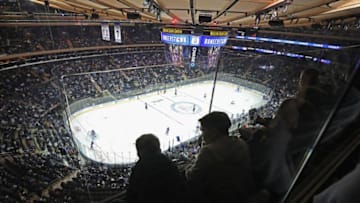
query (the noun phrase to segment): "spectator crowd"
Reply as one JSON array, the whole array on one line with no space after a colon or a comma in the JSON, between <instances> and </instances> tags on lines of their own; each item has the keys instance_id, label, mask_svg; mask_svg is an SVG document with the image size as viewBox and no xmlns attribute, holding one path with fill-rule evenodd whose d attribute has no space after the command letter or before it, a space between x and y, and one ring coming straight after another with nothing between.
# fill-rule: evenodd
<instances>
[{"instance_id":1,"label":"spectator crowd","mask_svg":"<svg viewBox=\"0 0 360 203\"><path fill-rule=\"evenodd\" d=\"M22 68L1 71L0 78L0 164L1 172L0 180L1 202L20 202L31 199L38 202L75 202L98 201L125 191L129 184L132 166L114 166L91 162L81 156L73 140L64 116L65 103L63 94L66 94L70 103L89 97L102 97L105 89L114 95L118 95L145 88L150 85L163 85L200 77L214 72L215 68L208 69L184 67L179 67L167 63L163 47L154 47L144 48L119 48L118 53L89 58L66 60L68 61L42 63ZM260 117L274 117L285 98L297 96L300 73L308 66L318 66L321 82L332 78L332 82L323 86L340 87L344 81L345 71L310 61L298 63L299 59L290 59L278 56L256 54L245 57L233 50L225 48L219 61L221 71L242 79L262 84L272 89L274 94L267 104L257 109ZM70 27L52 27L50 36L48 28L21 27L0 29L1 54L12 54L26 52L109 45L110 46L115 43L102 41L99 27L85 26L72 26ZM179 168L185 168L188 163L199 161L199 153L208 153L198 141L192 140L184 143L167 152L166 157L176 163ZM136 25L123 27L124 44L142 43L159 43L159 27ZM235 141L234 152L238 148L244 148L245 154L252 152L251 148L248 153L246 143ZM248 115L244 112L238 126L248 125ZM252 188L261 188L257 182L254 186L248 185L249 193L257 193ZM263 64L275 66L273 69L262 69ZM246 156L237 158L240 164L243 159L250 163ZM196 171L194 167L186 176L191 177ZM227 138L222 138L224 143L233 143ZM204 116L202 125L209 127ZM199 179L194 179L193 185L199 184ZM163 157L161 164L169 164ZM228 162L229 153L223 157ZM219 134L229 135L220 130ZM243 169L245 174L249 173L247 169ZM212 144L211 140L204 141ZM228 122L225 128L229 129Z\"/></svg>"}]
</instances>

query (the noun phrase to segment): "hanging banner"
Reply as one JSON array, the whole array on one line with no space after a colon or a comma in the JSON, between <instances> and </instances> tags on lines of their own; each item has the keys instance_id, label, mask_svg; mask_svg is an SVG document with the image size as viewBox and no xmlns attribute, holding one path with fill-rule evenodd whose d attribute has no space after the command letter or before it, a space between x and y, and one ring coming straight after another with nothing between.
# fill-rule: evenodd
<instances>
[{"instance_id":1,"label":"hanging banner","mask_svg":"<svg viewBox=\"0 0 360 203\"><path fill-rule=\"evenodd\" d=\"M102 40L109 41L110 41L110 36L109 23L101 23L101 24Z\"/></svg>"},{"instance_id":2,"label":"hanging banner","mask_svg":"<svg viewBox=\"0 0 360 203\"><path fill-rule=\"evenodd\" d=\"M120 25L121 24L117 22L115 23L114 24L114 30L115 42L120 43L122 43L121 30Z\"/></svg>"},{"instance_id":3,"label":"hanging banner","mask_svg":"<svg viewBox=\"0 0 360 203\"><path fill-rule=\"evenodd\" d=\"M197 47L192 47L191 52L190 67L193 68L196 66L196 59L197 51Z\"/></svg>"}]
</instances>

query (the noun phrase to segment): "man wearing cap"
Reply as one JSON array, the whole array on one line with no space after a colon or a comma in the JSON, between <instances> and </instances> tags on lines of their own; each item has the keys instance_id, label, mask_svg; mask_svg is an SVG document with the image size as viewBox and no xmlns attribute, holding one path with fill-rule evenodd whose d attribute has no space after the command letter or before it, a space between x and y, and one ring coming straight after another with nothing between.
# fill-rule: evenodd
<instances>
[{"instance_id":1,"label":"man wearing cap","mask_svg":"<svg viewBox=\"0 0 360 203\"><path fill-rule=\"evenodd\" d=\"M251 171L249 152L247 145L243 140L236 137L230 137L228 131L231 125L231 121L226 113L214 111L199 119L201 126L202 136L204 140L204 145L201 149L195 162L185 171L189 187L189 191L192 192L190 199L194 202L209 202L213 203L222 202L235 202L239 203L244 202L254 191L254 183Z\"/></svg>"}]
</instances>

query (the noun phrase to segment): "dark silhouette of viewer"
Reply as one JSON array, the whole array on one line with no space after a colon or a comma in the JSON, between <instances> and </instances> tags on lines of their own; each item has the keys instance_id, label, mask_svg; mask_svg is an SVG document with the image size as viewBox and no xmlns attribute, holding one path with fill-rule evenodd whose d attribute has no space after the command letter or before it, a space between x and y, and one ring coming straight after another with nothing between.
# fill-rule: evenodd
<instances>
[{"instance_id":1,"label":"dark silhouette of viewer","mask_svg":"<svg viewBox=\"0 0 360 203\"><path fill-rule=\"evenodd\" d=\"M163 203L176 203L184 202L185 194L185 179L179 172L176 166L163 154L161 152L159 139L154 134L143 134L136 141L136 147L139 158L139 160L133 168L130 178L126 198L129 203L146 203L150 202Z\"/></svg>"},{"instance_id":2,"label":"dark silhouette of viewer","mask_svg":"<svg viewBox=\"0 0 360 203\"><path fill-rule=\"evenodd\" d=\"M317 105L323 105L329 97L319 81L319 72L315 69L309 68L302 71L299 80L298 91L295 97L284 100L279 107L274 118L265 118L257 117L255 122L265 127L257 128L239 129L240 132L250 146L250 151L253 162L253 171L255 175L257 185L265 187L271 193L274 198L281 198L286 192L291 183L294 174L303 156L305 151L315 137L316 130L319 126L320 118Z\"/></svg>"},{"instance_id":3,"label":"dark silhouette of viewer","mask_svg":"<svg viewBox=\"0 0 360 203\"><path fill-rule=\"evenodd\" d=\"M256 122L261 124L265 127L259 128L239 129L239 131L246 140L250 147L250 151L253 162L253 168L257 183L264 186L272 195L273 198L281 198L286 192L296 172L301 165L308 149L317 137L324 121L327 117L334 105L336 100L336 96L333 90L327 85L320 82L320 74L317 69L309 68L302 71L299 80L298 91L295 97L284 100L281 104L274 118L265 119L258 117ZM326 147L326 141L330 141L336 136L340 136L335 132L338 132L351 120L346 117L354 117L350 110L354 112L360 112L354 107L359 106L359 102L354 102L350 105L343 105L335 116L329 128L324 135L318 146L319 147ZM348 115L343 111L347 109ZM355 92L353 92L353 98L355 97Z\"/></svg>"},{"instance_id":4,"label":"dark silhouette of viewer","mask_svg":"<svg viewBox=\"0 0 360 203\"><path fill-rule=\"evenodd\" d=\"M291 139L283 143L288 143L288 152L293 164L292 169L294 172L301 161L305 151L307 148L314 140L323 121L328 114L328 110L335 104L331 91L328 87L320 83L319 77L320 75L319 71L313 68L307 68L301 72L296 97L285 100L281 105L283 110L277 112L274 118L265 118L257 117L255 122L262 125L267 128L276 123L275 118L277 117L285 117L291 122L284 122L284 128L290 129L290 133ZM245 138L250 139L255 132L247 129L239 129L239 131ZM288 112L297 112L297 113L289 116L285 115L285 116L278 114L288 114ZM289 120L290 119L297 121L296 124L288 125L295 122ZM291 102L287 101L291 99Z\"/></svg>"},{"instance_id":5,"label":"dark silhouette of viewer","mask_svg":"<svg viewBox=\"0 0 360 203\"><path fill-rule=\"evenodd\" d=\"M240 203L245 202L254 191L254 183L251 171L249 152L247 145L243 140L236 137L230 137L228 131L231 125L231 121L226 113L214 111L199 119L201 126L202 136L204 140L204 145L201 149L195 162L189 166L185 173L188 181L190 196L190 200L197 203L202 202L212 203L235 202Z\"/></svg>"}]
</instances>

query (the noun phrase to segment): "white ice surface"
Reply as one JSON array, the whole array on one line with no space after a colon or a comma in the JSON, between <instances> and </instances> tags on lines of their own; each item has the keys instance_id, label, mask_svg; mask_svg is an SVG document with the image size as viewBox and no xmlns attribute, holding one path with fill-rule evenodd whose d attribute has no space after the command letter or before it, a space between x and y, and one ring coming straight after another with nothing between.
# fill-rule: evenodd
<instances>
[{"instance_id":1,"label":"white ice surface","mask_svg":"<svg viewBox=\"0 0 360 203\"><path fill-rule=\"evenodd\" d=\"M153 133L160 139L162 151L179 144L176 137L179 136L181 142L198 135L195 128L198 124L198 119L208 113L212 89L212 81L207 81L199 83L177 87L177 96L174 89L167 89L166 93L162 92L160 93L156 92L142 95L138 98L130 98L90 107L77 112L70 117L70 125L75 139L79 148L83 154L89 158L99 162L114 164L132 162L137 160L137 156L134 141L141 135L145 133ZM263 98L263 94L253 90L242 87L238 93L236 84L218 81L216 85L212 111L218 110L226 112L230 117L235 116L243 111L247 112L251 108L261 106L266 102ZM90 148L92 138L89 134L90 130L95 130L96 136L93 149ZM168 126L170 128L169 135L165 133ZM148 110L145 109L145 103L148 103ZM194 103L196 107L194 113L193 109ZM230 103L234 100L234 104Z\"/></svg>"}]
</instances>

